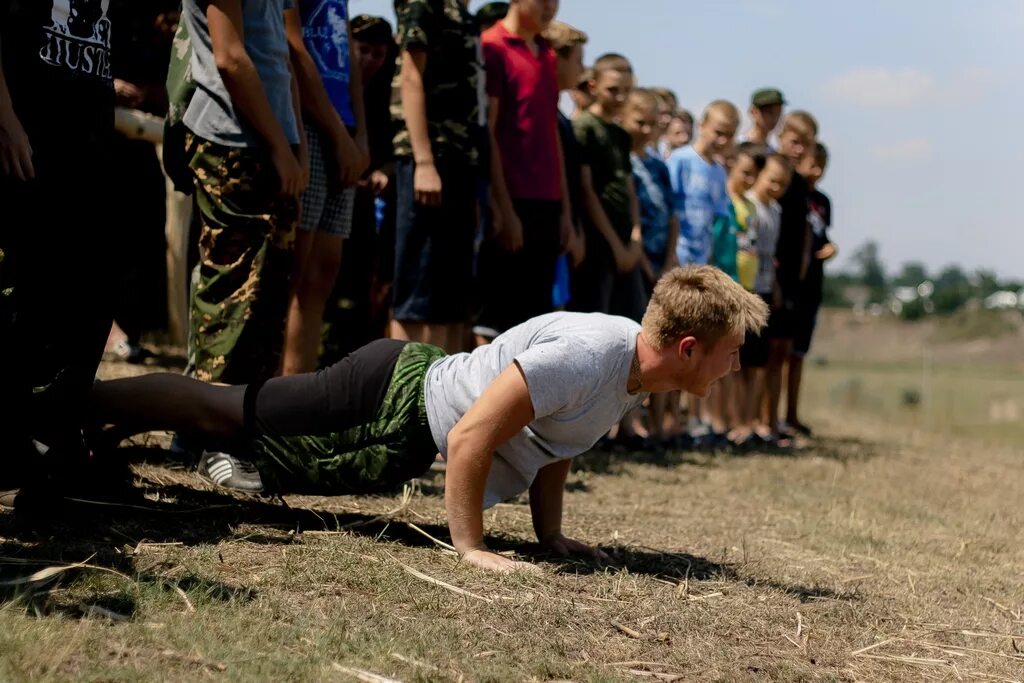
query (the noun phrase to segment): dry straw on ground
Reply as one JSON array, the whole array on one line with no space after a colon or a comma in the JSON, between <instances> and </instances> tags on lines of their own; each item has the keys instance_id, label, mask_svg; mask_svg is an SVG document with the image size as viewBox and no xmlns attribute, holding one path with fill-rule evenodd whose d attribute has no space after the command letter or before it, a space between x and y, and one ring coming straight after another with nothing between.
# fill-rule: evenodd
<instances>
[{"instance_id":1,"label":"dry straw on ground","mask_svg":"<svg viewBox=\"0 0 1024 683\"><path fill-rule=\"evenodd\" d=\"M287 507L276 501L237 499L211 490L191 474L144 462L134 464L138 486L147 496L128 507L75 504L65 521L41 530L20 529L10 515L0 515L0 574L5 598L0 607L0 680L594 681L1024 681L1024 455L1019 448L983 446L977 441L928 436L821 407L809 416L826 436L798 455L711 456L675 453L657 464L643 454L583 457L570 478L565 517L566 533L601 545L614 559L610 567L543 557L540 575L494 576L462 565L450 551L438 479L393 497L287 498ZM526 558L535 555L528 505L516 501L485 513L491 546Z\"/></svg>"}]
</instances>

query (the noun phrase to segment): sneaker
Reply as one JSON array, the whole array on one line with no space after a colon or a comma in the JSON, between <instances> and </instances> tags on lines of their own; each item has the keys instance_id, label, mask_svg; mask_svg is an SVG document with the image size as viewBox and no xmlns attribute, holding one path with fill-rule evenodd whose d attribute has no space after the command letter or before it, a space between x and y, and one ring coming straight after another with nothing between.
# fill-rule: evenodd
<instances>
[{"instance_id":1,"label":"sneaker","mask_svg":"<svg viewBox=\"0 0 1024 683\"><path fill-rule=\"evenodd\" d=\"M141 346L132 344L126 339L122 339L116 343L110 352L111 356L115 359L132 364L142 364L153 355L149 351Z\"/></svg>"},{"instance_id":2,"label":"sneaker","mask_svg":"<svg viewBox=\"0 0 1024 683\"><path fill-rule=\"evenodd\" d=\"M14 510L15 506L15 501L19 493L20 489L9 489L0 491L0 511L6 511L10 512Z\"/></svg>"},{"instance_id":3,"label":"sneaker","mask_svg":"<svg viewBox=\"0 0 1024 683\"><path fill-rule=\"evenodd\" d=\"M227 453L211 451L204 451L198 465L197 472L204 480L217 486L248 493L259 493L263 491L263 482L257 469L251 463L236 458Z\"/></svg>"}]
</instances>

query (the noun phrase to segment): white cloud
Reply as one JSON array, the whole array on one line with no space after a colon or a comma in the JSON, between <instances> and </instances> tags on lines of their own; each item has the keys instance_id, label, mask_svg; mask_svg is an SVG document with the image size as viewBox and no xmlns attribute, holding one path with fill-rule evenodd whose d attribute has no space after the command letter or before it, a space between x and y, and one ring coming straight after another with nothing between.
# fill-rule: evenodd
<instances>
[{"instance_id":1,"label":"white cloud","mask_svg":"<svg viewBox=\"0 0 1024 683\"><path fill-rule=\"evenodd\" d=\"M866 107L879 107L883 108L906 107L928 100L936 91L934 80L930 75L915 68L865 68L853 69L835 77L825 84L824 91L835 99Z\"/></svg>"},{"instance_id":2,"label":"white cloud","mask_svg":"<svg viewBox=\"0 0 1024 683\"><path fill-rule=\"evenodd\" d=\"M902 162L927 160L933 157L934 150L931 142L925 138L910 138L883 145L876 145L871 148L872 155L879 160L888 161L898 161Z\"/></svg>"},{"instance_id":3,"label":"white cloud","mask_svg":"<svg viewBox=\"0 0 1024 683\"><path fill-rule=\"evenodd\" d=\"M853 69L832 78L824 84L823 91L834 100L867 108L900 108L929 103L942 103L970 101L982 97L998 83L998 78L992 70L978 67L964 67L937 80L930 74L915 68L862 67Z\"/></svg>"}]
</instances>

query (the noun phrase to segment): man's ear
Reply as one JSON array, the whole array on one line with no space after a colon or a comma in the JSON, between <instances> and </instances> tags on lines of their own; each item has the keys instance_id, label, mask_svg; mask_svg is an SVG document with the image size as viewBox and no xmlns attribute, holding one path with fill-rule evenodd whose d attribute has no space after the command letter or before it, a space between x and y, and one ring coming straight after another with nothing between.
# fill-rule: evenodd
<instances>
[{"instance_id":1,"label":"man's ear","mask_svg":"<svg viewBox=\"0 0 1024 683\"><path fill-rule=\"evenodd\" d=\"M686 336L681 339L678 345L678 353L680 358L692 358L693 350L697 342L696 338L692 336Z\"/></svg>"}]
</instances>

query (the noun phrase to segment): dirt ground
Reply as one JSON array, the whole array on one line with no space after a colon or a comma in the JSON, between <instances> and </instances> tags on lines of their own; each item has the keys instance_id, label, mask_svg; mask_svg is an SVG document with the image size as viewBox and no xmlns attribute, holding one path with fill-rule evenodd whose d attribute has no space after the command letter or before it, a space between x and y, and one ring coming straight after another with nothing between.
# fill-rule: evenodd
<instances>
[{"instance_id":1,"label":"dirt ground","mask_svg":"<svg viewBox=\"0 0 1024 683\"><path fill-rule=\"evenodd\" d=\"M565 532L603 547L615 560L607 567L536 556L526 500L500 505L484 513L489 545L542 564L540 575L492 576L461 565L448 549L439 476L415 484L395 496L267 499L234 497L213 490L188 471L167 466L167 435L150 435L121 450L132 462L138 500L117 505L72 501L58 523L28 528L0 513L1 680L446 681L801 681L1022 681L1024 672L1024 449L912 430L819 404L806 414L822 435L794 454L711 455L680 452L658 459L646 453L593 453L577 459L566 493Z\"/></svg>"}]
</instances>

